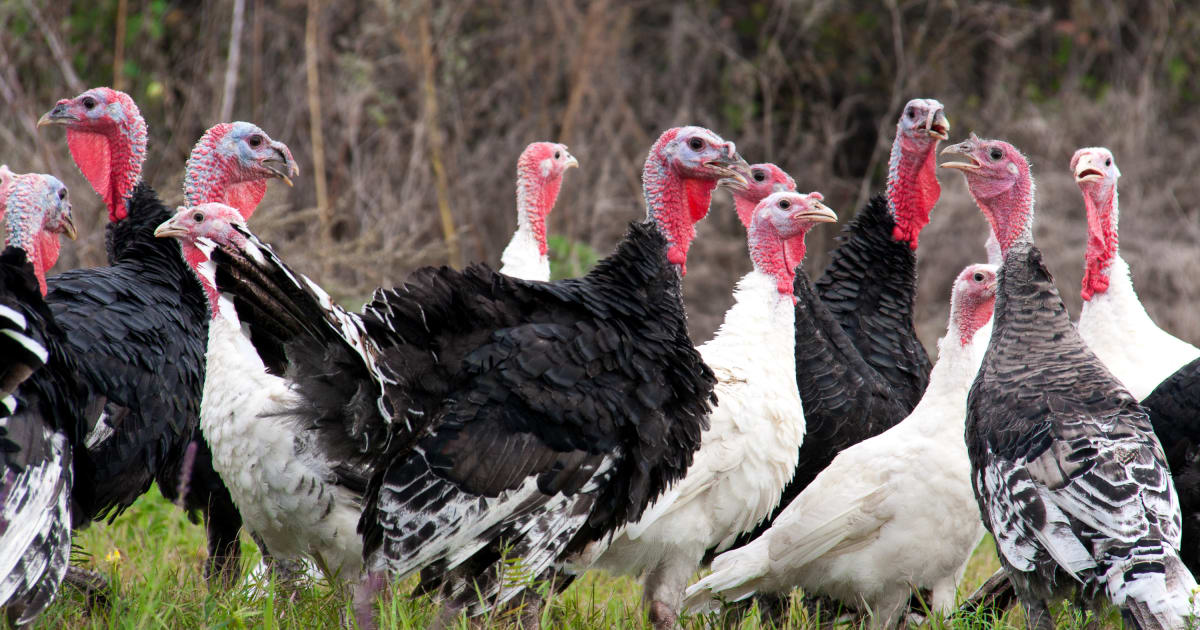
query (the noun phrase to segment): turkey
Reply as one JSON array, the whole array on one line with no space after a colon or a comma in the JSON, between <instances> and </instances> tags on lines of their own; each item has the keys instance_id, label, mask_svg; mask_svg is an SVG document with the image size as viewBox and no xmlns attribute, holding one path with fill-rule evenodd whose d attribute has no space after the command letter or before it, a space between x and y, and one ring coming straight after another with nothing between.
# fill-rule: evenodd
<instances>
[{"instance_id":1,"label":"turkey","mask_svg":"<svg viewBox=\"0 0 1200 630\"><path fill-rule=\"evenodd\" d=\"M751 215L748 239L754 270L741 279L734 294L734 301L715 337L697 350L715 374L718 404L709 416L709 427L686 475L646 509L641 519L618 531L613 538L592 544L604 551L590 566L616 573L644 575L644 603L656 628L675 628L684 588L709 548L728 549L738 534L751 528L774 507L783 486L791 477L804 433L804 413L795 383L796 373L792 352L779 353L794 343L793 279L795 264L804 255L803 237L816 223L836 221L836 215L821 203L820 193L775 192L761 201ZM751 166L752 179L760 172L761 165Z\"/></svg>"},{"instance_id":2,"label":"turkey","mask_svg":"<svg viewBox=\"0 0 1200 630\"><path fill-rule=\"evenodd\" d=\"M1070 165L1082 194L1087 215L1088 233L1082 293L1083 303L1077 327L1080 335L1091 350L1139 401L1144 398L1162 381L1185 364L1200 357L1200 350L1158 328L1146 312L1133 288L1129 268L1118 252L1118 224L1119 214L1117 185L1120 172L1110 150L1100 147L1078 149L1072 158Z\"/></svg>"},{"instance_id":3,"label":"turkey","mask_svg":"<svg viewBox=\"0 0 1200 630\"><path fill-rule=\"evenodd\" d=\"M954 282L947 334L939 342L939 357L922 400L908 417L887 431L845 449L781 513L769 530L750 544L718 556L713 563L714 572L688 589L688 605L694 609L708 608L714 595L737 601L759 591L784 593L799 585L807 593L828 595L871 615L871 628L892 628L903 613L913 588L931 588L930 610L946 615L954 609L957 582L984 532L970 484L970 467L962 437L967 393L987 345L995 290L996 267L974 264L963 270Z\"/></svg>"},{"instance_id":4,"label":"turkey","mask_svg":"<svg viewBox=\"0 0 1200 630\"><path fill-rule=\"evenodd\" d=\"M795 498L840 451L889 428L910 414L926 387L930 366L928 357L915 332L912 313L916 292L915 244L941 191L935 176L937 145L950 129L941 104L933 99L914 99L907 104L899 120L892 149L886 195L873 198L844 231L843 242L835 251L824 276L814 286L805 273L797 273L795 292L797 299L795 356L798 388L805 407L806 433L793 479L783 490L778 507L752 531L741 536L735 546L745 545L766 531L780 511ZM778 613L783 602L775 600L771 607ZM776 174L777 185L786 181Z\"/></svg>"},{"instance_id":5,"label":"turkey","mask_svg":"<svg viewBox=\"0 0 1200 630\"><path fill-rule=\"evenodd\" d=\"M1200 383L1200 358L1184 366L1157 386L1141 403L1148 413L1155 433L1166 452L1172 478L1179 497L1182 519L1180 557L1194 575L1200 572Z\"/></svg>"},{"instance_id":6,"label":"turkey","mask_svg":"<svg viewBox=\"0 0 1200 630\"><path fill-rule=\"evenodd\" d=\"M546 236L546 220L556 201L566 169L578 166L578 162L568 151L566 145L547 142L536 142L527 146L518 160L517 175L517 229L502 255L500 273L527 280L550 281L550 269Z\"/></svg>"},{"instance_id":7,"label":"turkey","mask_svg":"<svg viewBox=\"0 0 1200 630\"><path fill-rule=\"evenodd\" d=\"M1090 350L1072 324L1032 237L1034 186L1027 160L1009 143L973 137L944 151L964 155L969 161L941 165L963 171L970 193L992 227L1004 257L998 283L993 334L968 398L965 438L971 463L972 481L984 524L995 537L999 558L1025 608L1028 628L1053 628L1048 601L1071 596L1094 610L1109 599L1136 628L1181 628L1188 625L1196 583L1177 553L1180 537L1180 507L1162 449L1143 408Z\"/></svg>"},{"instance_id":8,"label":"turkey","mask_svg":"<svg viewBox=\"0 0 1200 630\"><path fill-rule=\"evenodd\" d=\"M103 406L103 417L87 434L86 449L77 449L75 456L75 526L122 512L158 478L160 489L169 500L176 500L180 486L187 486L185 508L205 510L209 536L209 555L205 575L227 581L237 570L239 516L217 479L196 479L182 485L179 474L196 429L204 370L204 346L208 319L205 295L182 259L177 243L152 237L154 228L171 216L150 187L140 181L147 140L146 125L132 99L124 93L101 86L60 102L39 120L39 125L65 125L69 149L82 173L105 202L110 220L105 233L110 266L69 271L50 278L46 300L63 330L68 351L78 359L82 378L90 385L95 404ZM268 142L253 150L231 137L220 147L237 152L252 163L244 170L230 166L229 177L241 182L276 177L291 170Z\"/></svg>"},{"instance_id":9,"label":"turkey","mask_svg":"<svg viewBox=\"0 0 1200 630\"><path fill-rule=\"evenodd\" d=\"M359 316L349 315L310 282L295 273L241 226L211 248L212 280L223 301L234 309L244 332L268 372L288 379L306 404L292 411L317 431L317 446L367 457L372 473L360 522L368 575L357 597L365 604L387 574L402 575L427 566L433 579L459 569L443 619L468 605L473 614L518 595L525 585L496 579L502 548L532 575L541 575L559 558L639 517L647 504L686 471L706 423L714 378L688 339L680 289L688 249L719 180L730 186L745 185L746 165L731 143L698 126L665 131L652 148L643 173L649 220L633 224L616 251L583 278L544 283L515 279L478 264L460 272L445 267L417 269L399 289L378 291Z\"/></svg>"},{"instance_id":10,"label":"turkey","mask_svg":"<svg viewBox=\"0 0 1200 630\"><path fill-rule=\"evenodd\" d=\"M86 397L79 390L72 358L63 351L62 335L43 299L46 271L55 263L59 252L58 234L76 238L66 189L60 181L49 175L34 174L14 175L5 167L0 167L0 210L7 230L4 250L0 254L0 368L4 390L0 395L0 600L11 626L28 625L50 604L66 572L71 545L71 439L85 413L76 405Z\"/></svg>"}]
</instances>

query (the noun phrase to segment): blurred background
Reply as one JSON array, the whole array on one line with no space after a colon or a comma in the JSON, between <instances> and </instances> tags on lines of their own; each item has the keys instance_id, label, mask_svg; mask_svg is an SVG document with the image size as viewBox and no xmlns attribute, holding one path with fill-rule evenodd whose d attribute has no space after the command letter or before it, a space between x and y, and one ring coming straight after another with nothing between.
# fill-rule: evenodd
<instances>
[{"instance_id":1,"label":"blurred background","mask_svg":"<svg viewBox=\"0 0 1200 630\"><path fill-rule=\"evenodd\" d=\"M1113 150L1121 170L1121 249L1144 303L1159 325L1193 343L1200 342L1200 319L1191 314L1200 292L1200 186L1195 173L1200 161L1200 6L1163 0L1086 0L1051 2L964 2L952 0L767 2L567 0L541 2L382 0L95 0L81 1L0 0L0 161L19 171L52 171L70 186L81 241L66 247L59 268L103 264L103 204L73 167L60 129L35 130L36 119L57 101L99 84L123 89L136 99L152 131L145 176L169 205L180 202L183 164L192 145L208 126L226 120L250 120L290 146L303 172L292 189L274 182L252 226L291 262L349 305L358 306L375 286L399 283L414 265L484 261L495 265L515 226L515 162L524 145L535 140L565 141L582 166L569 172L549 227L557 276L577 275L618 241L629 221L645 216L638 177L646 152L662 128L699 123L734 141L749 162L774 161L792 173L802 191L820 190L845 221L884 184L887 155L902 106L911 97L934 97L945 103L954 142L971 132L1012 141L1030 157L1038 185L1036 235L1072 313L1078 312L1086 227L1082 200L1067 168L1075 148L1102 144ZM985 225L957 173L940 173L943 195L920 239L918 328L929 349L944 331L950 285L961 266L984 259ZM737 278L751 267L728 194L720 191L691 251L685 292L695 340L706 341L719 324ZM810 235L806 270L818 276L839 229L825 225Z\"/></svg>"}]
</instances>

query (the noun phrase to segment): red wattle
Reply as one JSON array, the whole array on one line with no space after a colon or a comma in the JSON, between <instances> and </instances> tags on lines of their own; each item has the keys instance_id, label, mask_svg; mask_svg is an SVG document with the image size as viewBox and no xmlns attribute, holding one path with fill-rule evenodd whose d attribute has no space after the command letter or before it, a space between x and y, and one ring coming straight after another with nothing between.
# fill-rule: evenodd
<instances>
[{"instance_id":1,"label":"red wattle","mask_svg":"<svg viewBox=\"0 0 1200 630\"><path fill-rule=\"evenodd\" d=\"M1081 288L1081 296L1084 301L1090 300L1095 294L1106 292L1110 284L1109 267L1112 259L1116 256L1118 245L1118 235L1112 220L1112 205L1114 201L1112 197L1097 203L1093 196L1085 192L1084 199L1088 222L1088 239L1085 257L1085 270Z\"/></svg>"},{"instance_id":2,"label":"red wattle","mask_svg":"<svg viewBox=\"0 0 1200 630\"><path fill-rule=\"evenodd\" d=\"M109 211L110 222L122 219L127 215L123 199L119 199L113 186L112 169L112 159L109 140L105 135L68 128L66 134L69 149L76 164L97 194L101 196Z\"/></svg>"},{"instance_id":3,"label":"red wattle","mask_svg":"<svg viewBox=\"0 0 1200 630\"><path fill-rule=\"evenodd\" d=\"M929 150L914 171L911 162L902 159L897 176L890 191L896 224L892 234L895 241L908 242L912 250L918 249L919 233L929 223L931 210L940 197L940 186L936 177L936 158L934 150Z\"/></svg>"},{"instance_id":4,"label":"red wattle","mask_svg":"<svg viewBox=\"0 0 1200 630\"><path fill-rule=\"evenodd\" d=\"M995 301L994 295L985 300L979 300L977 294L965 297L966 303L959 306L960 310L958 329L961 345L965 346L971 343L974 334L988 322L992 315Z\"/></svg>"},{"instance_id":5,"label":"red wattle","mask_svg":"<svg viewBox=\"0 0 1200 630\"><path fill-rule=\"evenodd\" d=\"M225 189L224 199L205 199L205 201L218 201L237 209L244 219L248 221L264 197L267 189L267 182L264 178L255 180L231 184Z\"/></svg>"},{"instance_id":6,"label":"red wattle","mask_svg":"<svg viewBox=\"0 0 1200 630\"><path fill-rule=\"evenodd\" d=\"M199 269L200 265L210 260L205 253L190 243L181 243L181 247L183 251L183 255L190 268L194 271L199 279L209 301L210 309L210 314L213 318L217 317L219 309L219 293L207 277L199 273Z\"/></svg>"},{"instance_id":7,"label":"red wattle","mask_svg":"<svg viewBox=\"0 0 1200 630\"><path fill-rule=\"evenodd\" d=\"M712 194L716 187L716 181L707 179L704 180L685 178L683 182L690 219L692 224L704 219L710 209Z\"/></svg>"}]
</instances>

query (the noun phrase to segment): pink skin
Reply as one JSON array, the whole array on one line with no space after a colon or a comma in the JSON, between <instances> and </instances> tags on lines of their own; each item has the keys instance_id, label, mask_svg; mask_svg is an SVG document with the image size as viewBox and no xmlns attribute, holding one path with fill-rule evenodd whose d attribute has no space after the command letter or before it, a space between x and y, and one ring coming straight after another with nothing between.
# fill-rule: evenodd
<instances>
[{"instance_id":1,"label":"pink skin","mask_svg":"<svg viewBox=\"0 0 1200 630\"><path fill-rule=\"evenodd\" d=\"M738 189L748 185L749 167L737 153L735 145L722 139L714 133L701 127L690 126L669 129L660 136L651 149L643 170L643 185L649 217L654 219L668 241L667 257L669 262L676 265L682 275L686 274L687 253L695 233L694 224L705 217L709 208L713 191L718 184Z\"/></svg>"},{"instance_id":2,"label":"pink skin","mask_svg":"<svg viewBox=\"0 0 1200 630\"><path fill-rule=\"evenodd\" d=\"M1095 294L1106 292L1109 286L1109 267L1118 250L1118 225L1117 184L1121 174L1109 149L1098 147L1079 149L1072 158L1070 167L1083 196L1088 222L1088 236L1084 275L1081 292L1082 299L1088 302Z\"/></svg>"},{"instance_id":3,"label":"pink skin","mask_svg":"<svg viewBox=\"0 0 1200 630\"><path fill-rule=\"evenodd\" d=\"M42 294L46 295L45 273L56 263L60 249L59 235L64 234L73 240L76 234L71 215L71 207L66 187L55 177L42 174L29 174L15 175L5 167L0 167L0 205L6 230L5 246L12 246L22 248L34 269Z\"/></svg>"},{"instance_id":4,"label":"pink skin","mask_svg":"<svg viewBox=\"0 0 1200 630\"><path fill-rule=\"evenodd\" d=\"M558 196L566 169L578 166L578 162L568 151L566 145L547 142L536 142L527 146L518 160L517 174L518 184L518 211L527 221L539 244L539 253L544 256L548 253L545 224Z\"/></svg>"},{"instance_id":5,"label":"pink skin","mask_svg":"<svg viewBox=\"0 0 1200 630\"><path fill-rule=\"evenodd\" d=\"M193 148L188 160L185 173L184 190L187 206L210 202L217 202L236 207L248 221L265 194L268 178L279 178L291 186L291 179L300 173L287 144L273 140L260 128L248 122L221 123L209 129Z\"/></svg>"},{"instance_id":6,"label":"pink skin","mask_svg":"<svg viewBox=\"0 0 1200 630\"><path fill-rule=\"evenodd\" d=\"M997 269L994 265L977 264L966 267L958 276L953 287L952 322L951 328L958 331L961 346L966 346L971 343L976 332L986 324L992 315L996 297Z\"/></svg>"},{"instance_id":7,"label":"pink skin","mask_svg":"<svg viewBox=\"0 0 1200 630\"><path fill-rule=\"evenodd\" d=\"M1027 160L1015 147L1003 141L981 139L972 134L969 140L944 148L943 154L952 153L967 156L968 162L946 162L940 166L962 171L966 178L969 191L992 227L1002 252L1005 256L1016 242L1032 242L1032 229L1034 194L1034 185Z\"/></svg>"},{"instance_id":8,"label":"pink skin","mask_svg":"<svg viewBox=\"0 0 1200 630\"><path fill-rule=\"evenodd\" d=\"M940 197L940 186L936 177L936 150L940 141L946 139L950 128L941 103L933 99L912 99L907 104L899 120L890 158L887 186L887 198L895 219L893 239L908 243L912 250L917 250L920 231L929 223L931 210Z\"/></svg>"},{"instance_id":9,"label":"pink skin","mask_svg":"<svg viewBox=\"0 0 1200 630\"><path fill-rule=\"evenodd\" d=\"M793 289L796 265L802 260L805 250L804 239L809 230L818 223L837 222L837 216L832 210L822 204L823 196L817 192L802 194L790 191L773 192L761 201L754 209L748 233L748 242L752 260L757 271L768 274L776 279L778 292L795 300Z\"/></svg>"},{"instance_id":10,"label":"pink skin","mask_svg":"<svg viewBox=\"0 0 1200 630\"><path fill-rule=\"evenodd\" d=\"M48 124L59 124L67 127L67 141L75 163L96 192L103 198L111 221L123 220L127 213L126 203L134 187L140 180L147 142L147 129L137 106L127 94L104 87L91 89L72 99L62 99L37 122L39 127Z\"/></svg>"},{"instance_id":11,"label":"pink skin","mask_svg":"<svg viewBox=\"0 0 1200 630\"><path fill-rule=\"evenodd\" d=\"M777 166L770 163L761 163L750 166L751 175L748 189L732 191L736 210L743 226L749 229L757 204L774 192L796 190L796 184L793 178ZM787 252L787 260L796 265L804 259L804 243L802 238L799 242L800 250ZM797 241L785 241L785 248L792 247Z\"/></svg>"},{"instance_id":12,"label":"pink skin","mask_svg":"<svg viewBox=\"0 0 1200 630\"><path fill-rule=\"evenodd\" d=\"M204 237L216 244L241 248L248 242L245 236L233 227L245 225L241 212L234 207L220 203L212 202L189 207L180 207L174 216L156 228L154 235L161 238L174 237L179 241L185 260L200 280L210 303L211 314L215 318L219 312L219 294L211 279L201 272L200 266L209 260L209 253L199 246L198 241Z\"/></svg>"}]
</instances>

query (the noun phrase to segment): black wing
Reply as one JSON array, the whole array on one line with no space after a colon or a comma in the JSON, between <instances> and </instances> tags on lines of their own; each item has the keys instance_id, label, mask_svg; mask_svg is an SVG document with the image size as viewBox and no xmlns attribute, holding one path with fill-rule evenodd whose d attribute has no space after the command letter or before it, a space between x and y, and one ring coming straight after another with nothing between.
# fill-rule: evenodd
<instances>
[{"instance_id":1,"label":"black wing","mask_svg":"<svg viewBox=\"0 0 1200 630\"><path fill-rule=\"evenodd\" d=\"M872 198L868 203L844 229L840 244L832 253L830 263L816 285L821 300L840 324L865 361L889 383L910 412L920 400L927 385L932 366L927 353L917 336L913 319L913 307L916 295L916 259L914 251L906 244L893 239L894 219L888 210L886 198L879 195Z\"/></svg>"},{"instance_id":2,"label":"black wing","mask_svg":"<svg viewBox=\"0 0 1200 630\"><path fill-rule=\"evenodd\" d=\"M1200 573L1200 358L1186 365L1160 384L1141 403L1149 414L1154 431L1165 450L1171 473L1179 498L1182 517L1181 558L1193 574Z\"/></svg>"}]
</instances>

